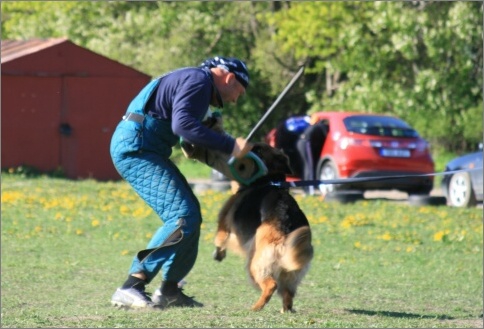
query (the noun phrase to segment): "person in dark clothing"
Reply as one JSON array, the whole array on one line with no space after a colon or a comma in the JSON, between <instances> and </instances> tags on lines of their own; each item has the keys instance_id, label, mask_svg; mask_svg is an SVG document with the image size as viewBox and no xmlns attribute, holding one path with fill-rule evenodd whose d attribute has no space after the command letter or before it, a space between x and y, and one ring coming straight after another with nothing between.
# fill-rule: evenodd
<instances>
[{"instance_id":1,"label":"person in dark clothing","mask_svg":"<svg viewBox=\"0 0 484 329\"><path fill-rule=\"evenodd\" d=\"M302 161L303 167L303 174L302 176L303 180L315 180L315 172L318 159L327 134L327 127L321 120L313 125L309 125L299 137L296 146ZM304 191L310 195L314 195L314 186L305 186Z\"/></svg>"},{"instance_id":2,"label":"person in dark clothing","mask_svg":"<svg viewBox=\"0 0 484 329\"><path fill-rule=\"evenodd\" d=\"M306 115L302 116L291 116L278 125L275 135L275 147L283 150L285 154L289 157L290 165L294 175L302 176L303 170L303 162L297 149L297 142L300 136L310 124L310 116Z\"/></svg>"},{"instance_id":3,"label":"person in dark clothing","mask_svg":"<svg viewBox=\"0 0 484 329\"><path fill-rule=\"evenodd\" d=\"M226 102L235 103L240 96L244 94L249 82L249 74L245 63L236 58L214 57L203 62L201 66L182 68L166 74L148 83L132 101L112 137L110 151L113 162L117 170L143 200L153 209L163 222L161 226L154 234L146 249L139 251L133 259L126 282L112 295L111 302L114 306L126 308L164 308L174 306L198 307L204 305L183 294L178 284L192 268L196 260L202 220L200 205L185 177L169 158L172 152L172 147L181 141L239 158L243 157L251 150L252 144L242 137L235 138L224 132L215 131L204 124L211 112L210 106L222 108ZM145 292L145 286L151 282L160 271L162 272L162 284L153 294L152 300Z\"/></svg>"}]
</instances>

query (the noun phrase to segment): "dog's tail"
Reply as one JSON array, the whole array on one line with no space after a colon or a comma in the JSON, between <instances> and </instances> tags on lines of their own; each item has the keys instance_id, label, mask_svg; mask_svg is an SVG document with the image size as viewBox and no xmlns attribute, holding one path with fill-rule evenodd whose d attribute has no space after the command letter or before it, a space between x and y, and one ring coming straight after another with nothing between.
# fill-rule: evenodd
<instances>
[{"instance_id":1,"label":"dog's tail","mask_svg":"<svg viewBox=\"0 0 484 329\"><path fill-rule=\"evenodd\" d=\"M287 271L292 271L299 270L306 266L310 262L313 257L313 248L311 242L311 231L309 226L303 226L290 233L287 237L284 243L285 251L281 258L281 264L283 268Z\"/></svg>"}]
</instances>

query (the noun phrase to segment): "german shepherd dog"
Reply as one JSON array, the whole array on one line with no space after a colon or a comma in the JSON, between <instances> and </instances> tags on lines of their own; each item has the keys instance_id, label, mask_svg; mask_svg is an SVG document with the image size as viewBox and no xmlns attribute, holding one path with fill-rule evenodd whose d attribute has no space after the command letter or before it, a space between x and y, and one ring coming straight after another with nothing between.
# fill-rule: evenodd
<instances>
[{"instance_id":1,"label":"german shepherd dog","mask_svg":"<svg viewBox=\"0 0 484 329\"><path fill-rule=\"evenodd\" d=\"M252 152L258 156L266 165L268 173L248 186L241 187L224 205L219 214L217 231L214 242L216 248L213 255L215 260L222 261L225 257L227 248L238 253L247 258L247 270L252 283L262 291L260 297L250 308L255 311L261 310L269 301L276 290L282 299L282 312L293 312L293 300L298 286L308 269L313 256L313 248L311 242L311 231L307 218L287 189L271 185L271 181L285 181L285 174L291 172L288 157L281 151L263 143L255 143Z\"/></svg>"}]
</instances>

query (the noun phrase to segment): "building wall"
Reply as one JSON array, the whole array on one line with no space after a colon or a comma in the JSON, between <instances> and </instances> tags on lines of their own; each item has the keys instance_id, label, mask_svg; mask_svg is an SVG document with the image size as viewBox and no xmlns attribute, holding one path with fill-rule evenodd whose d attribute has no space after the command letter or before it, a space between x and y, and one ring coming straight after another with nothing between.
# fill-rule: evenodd
<instances>
[{"instance_id":1,"label":"building wall","mask_svg":"<svg viewBox=\"0 0 484 329\"><path fill-rule=\"evenodd\" d=\"M67 173L69 177L95 177L99 179L110 179L119 177L112 163L109 152L110 140L117 125L126 111L130 101L146 83L145 78L84 78L70 77L64 79L65 99L61 111L60 122L69 124L72 132L70 136L61 136L60 158L64 168L68 168Z\"/></svg>"},{"instance_id":2,"label":"building wall","mask_svg":"<svg viewBox=\"0 0 484 329\"><path fill-rule=\"evenodd\" d=\"M123 116L130 101L150 80L149 76L69 42L65 41L49 48L22 56L6 62L2 61L1 92L1 107L2 111L1 126L1 167L7 168L25 165L32 166L44 172L62 169L70 179L93 178L101 180L108 180L120 178L112 163L109 152L110 140L116 126Z\"/></svg>"},{"instance_id":3,"label":"building wall","mask_svg":"<svg viewBox=\"0 0 484 329\"><path fill-rule=\"evenodd\" d=\"M59 92L61 88L61 80L57 78L47 78L8 76L1 76L1 105L2 109L1 128L1 157L2 169L22 165L28 165L33 166L43 171L51 171L56 169L59 164L59 157L60 137L58 131L60 116L59 112L61 101L61 96Z\"/></svg>"}]
</instances>

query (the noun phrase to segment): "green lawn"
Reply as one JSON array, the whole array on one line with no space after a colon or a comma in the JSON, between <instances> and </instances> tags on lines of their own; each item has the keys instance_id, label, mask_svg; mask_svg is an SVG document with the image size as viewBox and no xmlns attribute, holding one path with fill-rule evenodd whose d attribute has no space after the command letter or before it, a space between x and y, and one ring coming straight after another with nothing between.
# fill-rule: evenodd
<instances>
[{"instance_id":1,"label":"green lawn","mask_svg":"<svg viewBox=\"0 0 484 329\"><path fill-rule=\"evenodd\" d=\"M205 304L201 309L171 309L163 311L124 311L113 308L109 303L111 295L124 280L133 255L144 247L160 223L157 217L124 182L73 181L59 178L24 178L3 173L2 178L1 327L248 327L257 328L308 327L451 328L470 328L483 327L483 209L458 209L445 206L431 207L418 207L382 200L360 201L354 204L325 203L317 197L296 197L312 225L315 256L310 270L299 288L294 305L297 313L280 315L281 301L276 295L262 312L250 312L249 307L258 298L258 292L249 284L244 268L244 260L231 253L221 264L211 259L218 210L229 196L229 192L208 192L199 196L203 209L204 221L197 263L187 278L186 292ZM154 291L160 282L153 282L147 289Z\"/></svg>"}]
</instances>

